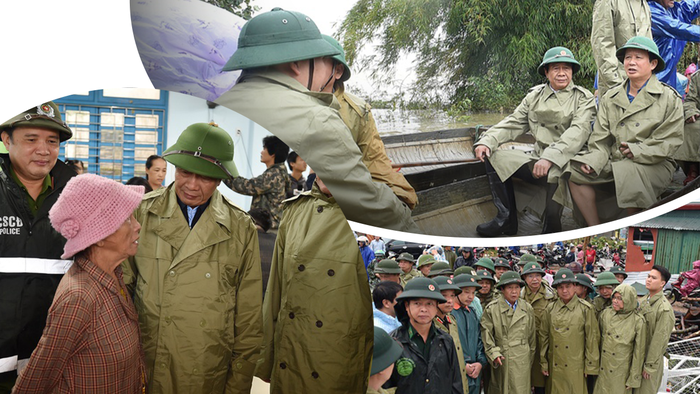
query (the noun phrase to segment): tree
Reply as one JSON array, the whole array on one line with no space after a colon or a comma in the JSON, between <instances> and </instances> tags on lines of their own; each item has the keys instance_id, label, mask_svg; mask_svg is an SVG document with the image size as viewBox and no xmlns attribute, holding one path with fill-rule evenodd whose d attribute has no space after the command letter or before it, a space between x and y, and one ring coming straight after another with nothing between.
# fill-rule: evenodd
<instances>
[{"instance_id":1,"label":"tree","mask_svg":"<svg viewBox=\"0 0 700 394\"><path fill-rule=\"evenodd\" d=\"M595 71L590 45L590 35L593 0L553 0L546 2L531 0L359 0L349 12L338 31L349 61L369 70L376 76L388 73L396 64L402 54L416 55L416 71L418 78L415 90L432 97L440 97L440 92L447 93L447 105L463 105L470 102L472 109L495 109L501 105L513 106L524 96L528 88L545 80L535 71L546 50L554 46L565 46L572 50L582 66L581 71L575 78L576 82L592 88ZM379 43L374 54L359 50L370 43Z\"/></svg>"},{"instance_id":2,"label":"tree","mask_svg":"<svg viewBox=\"0 0 700 394\"><path fill-rule=\"evenodd\" d=\"M229 11L238 16L246 20L251 19L253 13L259 10L259 7L251 5L252 0L203 0L203 1L224 9Z\"/></svg>"}]
</instances>

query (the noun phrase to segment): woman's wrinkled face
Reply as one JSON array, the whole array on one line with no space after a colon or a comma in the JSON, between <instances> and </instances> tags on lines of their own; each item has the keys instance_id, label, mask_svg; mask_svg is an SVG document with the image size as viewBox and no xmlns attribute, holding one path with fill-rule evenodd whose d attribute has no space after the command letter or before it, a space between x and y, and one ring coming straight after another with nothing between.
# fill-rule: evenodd
<instances>
[{"instance_id":1,"label":"woman's wrinkled face","mask_svg":"<svg viewBox=\"0 0 700 394\"><path fill-rule=\"evenodd\" d=\"M621 311L624 307L624 303L622 297L620 293L615 293L612 297L612 306L615 311Z\"/></svg>"},{"instance_id":2,"label":"woman's wrinkled face","mask_svg":"<svg viewBox=\"0 0 700 394\"><path fill-rule=\"evenodd\" d=\"M141 226L132 214L117 230L117 231L108 236L101 241L103 245L102 248L115 252L118 254L123 254L125 259L136 254L138 246L139 233Z\"/></svg>"}]
</instances>

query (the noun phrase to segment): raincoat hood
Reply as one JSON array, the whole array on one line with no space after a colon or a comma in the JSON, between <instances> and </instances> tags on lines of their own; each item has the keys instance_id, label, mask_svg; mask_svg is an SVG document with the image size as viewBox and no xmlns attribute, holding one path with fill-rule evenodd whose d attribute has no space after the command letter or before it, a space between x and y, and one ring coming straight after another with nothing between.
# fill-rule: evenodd
<instances>
[{"instance_id":1,"label":"raincoat hood","mask_svg":"<svg viewBox=\"0 0 700 394\"><path fill-rule=\"evenodd\" d=\"M622 310L616 313L627 314L636 310L637 306L637 292L632 286L624 284L620 284L614 290L613 294L618 293L621 295L624 305Z\"/></svg>"}]
</instances>

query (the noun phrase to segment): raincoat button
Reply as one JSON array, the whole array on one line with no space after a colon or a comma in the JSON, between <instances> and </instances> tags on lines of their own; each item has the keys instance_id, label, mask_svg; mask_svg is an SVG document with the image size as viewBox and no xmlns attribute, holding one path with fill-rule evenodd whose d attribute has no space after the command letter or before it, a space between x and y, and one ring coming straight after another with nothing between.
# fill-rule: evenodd
<instances>
[{"instance_id":1,"label":"raincoat button","mask_svg":"<svg viewBox=\"0 0 700 394\"><path fill-rule=\"evenodd\" d=\"M558 130L558 126L556 124L554 127L555 130Z\"/></svg>"},{"instance_id":2,"label":"raincoat button","mask_svg":"<svg viewBox=\"0 0 700 394\"><path fill-rule=\"evenodd\" d=\"M567 346L569 345L565 346L566 349L570 348Z\"/></svg>"},{"instance_id":3,"label":"raincoat button","mask_svg":"<svg viewBox=\"0 0 700 394\"><path fill-rule=\"evenodd\" d=\"M635 127L639 127L639 123L637 123L636 122Z\"/></svg>"},{"instance_id":4,"label":"raincoat button","mask_svg":"<svg viewBox=\"0 0 700 394\"><path fill-rule=\"evenodd\" d=\"M285 363L280 363L280 368L282 369L286 369L286 367L287 367Z\"/></svg>"},{"instance_id":5,"label":"raincoat button","mask_svg":"<svg viewBox=\"0 0 700 394\"><path fill-rule=\"evenodd\" d=\"M292 319L294 319L295 316L293 312L290 312L289 314L289 318Z\"/></svg>"},{"instance_id":6,"label":"raincoat button","mask_svg":"<svg viewBox=\"0 0 700 394\"><path fill-rule=\"evenodd\" d=\"M429 383L429 379L426 379L426 383Z\"/></svg>"},{"instance_id":7,"label":"raincoat button","mask_svg":"<svg viewBox=\"0 0 700 394\"><path fill-rule=\"evenodd\" d=\"M320 328L324 325L323 324L321 321L317 321L316 324L317 327Z\"/></svg>"},{"instance_id":8,"label":"raincoat button","mask_svg":"<svg viewBox=\"0 0 700 394\"><path fill-rule=\"evenodd\" d=\"M241 369L242 367L242 363L238 362L237 364L236 362L236 367L237 369Z\"/></svg>"},{"instance_id":9,"label":"raincoat button","mask_svg":"<svg viewBox=\"0 0 700 394\"><path fill-rule=\"evenodd\" d=\"M624 127L625 123L624 122L620 122L620 126L623 127Z\"/></svg>"},{"instance_id":10,"label":"raincoat button","mask_svg":"<svg viewBox=\"0 0 700 394\"><path fill-rule=\"evenodd\" d=\"M211 278L211 274L210 273L206 273L205 276L207 278Z\"/></svg>"},{"instance_id":11,"label":"raincoat button","mask_svg":"<svg viewBox=\"0 0 700 394\"><path fill-rule=\"evenodd\" d=\"M323 211L323 207L318 206L320 207L317 208L317 212L320 213L324 212Z\"/></svg>"},{"instance_id":12,"label":"raincoat button","mask_svg":"<svg viewBox=\"0 0 700 394\"><path fill-rule=\"evenodd\" d=\"M320 376L319 375L318 373L314 371L315 372L311 372L313 373L311 374L314 379L316 379Z\"/></svg>"},{"instance_id":13,"label":"raincoat button","mask_svg":"<svg viewBox=\"0 0 700 394\"><path fill-rule=\"evenodd\" d=\"M169 274L171 277L175 275L175 272L171 270L169 273Z\"/></svg>"},{"instance_id":14,"label":"raincoat button","mask_svg":"<svg viewBox=\"0 0 700 394\"><path fill-rule=\"evenodd\" d=\"M305 266L302 264L298 266L298 269L300 272L305 270Z\"/></svg>"},{"instance_id":15,"label":"raincoat button","mask_svg":"<svg viewBox=\"0 0 700 394\"><path fill-rule=\"evenodd\" d=\"M205 320L201 320L199 324L201 327L204 327L206 324Z\"/></svg>"},{"instance_id":16,"label":"raincoat button","mask_svg":"<svg viewBox=\"0 0 700 394\"><path fill-rule=\"evenodd\" d=\"M198 373L198 369L196 368L195 367L192 371L193 374L197 374Z\"/></svg>"},{"instance_id":17,"label":"raincoat button","mask_svg":"<svg viewBox=\"0 0 700 394\"><path fill-rule=\"evenodd\" d=\"M165 363L161 363L160 365L163 369L164 368L166 367Z\"/></svg>"},{"instance_id":18,"label":"raincoat button","mask_svg":"<svg viewBox=\"0 0 700 394\"><path fill-rule=\"evenodd\" d=\"M171 322L171 321L170 317L166 317L165 319L165 323L168 324L172 323Z\"/></svg>"},{"instance_id":19,"label":"raincoat button","mask_svg":"<svg viewBox=\"0 0 700 394\"><path fill-rule=\"evenodd\" d=\"M545 125L545 123L541 123L541 126L544 127Z\"/></svg>"},{"instance_id":20,"label":"raincoat button","mask_svg":"<svg viewBox=\"0 0 700 394\"><path fill-rule=\"evenodd\" d=\"M334 270L330 269L330 271L329 269L327 273L328 275L329 276L334 276L335 274Z\"/></svg>"}]
</instances>

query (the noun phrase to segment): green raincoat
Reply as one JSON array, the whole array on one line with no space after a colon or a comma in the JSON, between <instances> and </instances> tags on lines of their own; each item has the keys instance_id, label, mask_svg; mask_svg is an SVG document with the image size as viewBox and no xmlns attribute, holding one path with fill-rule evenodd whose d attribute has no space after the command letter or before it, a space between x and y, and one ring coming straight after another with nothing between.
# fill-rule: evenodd
<instances>
[{"instance_id":1,"label":"green raincoat","mask_svg":"<svg viewBox=\"0 0 700 394\"><path fill-rule=\"evenodd\" d=\"M616 50L625 45L628 40L635 36L644 36L652 39L651 26L651 13L646 0L596 0L593 11L591 38L591 44L594 58L599 74L598 86L599 92L598 97L602 97L606 91L624 80L626 76L623 65L619 62L616 56Z\"/></svg>"},{"instance_id":2,"label":"green raincoat","mask_svg":"<svg viewBox=\"0 0 700 394\"><path fill-rule=\"evenodd\" d=\"M414 189L407 181L403 175L392 168L383 143L379 135L369 104L358 97L346 92L343 87L336 90L334 94L340 105L339 113L342 119L350 130L354 139L362 152L362 161L367 167L371 174L374 181L387 184L401 201L407 204L410 209L414 209L418 202L417 195Z\"/></svg>"},{"instance_id":3,"label":"green raincoat","mask_svg":"<svg viewBox=\"0 0 700 394\"><path fill-rule=\"evenodd\" d=\"M369 170L362 160L362 153L348 128L338 114L339 105L337 100L332 94L311 92L293 78L273 69L268 69L254 72L244 71L236 85L217 99L217 103L242 114L277 136L309 164L335 196L347 219L379 227L410 232L419 232L411 216L411 210L400 201L388 185L373 181Z\"/></svg>"},{"instance_id":4,"label":"green raincoat","mask_svg":"<svg viewBox=\"0 0 700 394\"><path fill-rule=\"evenodd\" d=\"M528 163L532 165L541 158L546 159L553 163L548 173L548 183L555 183L570 159L577 154L588 138L591 132L591 125L596 113L594 96L585 88L575 85L572 81L567 87L555 93L546 83L532 88L513 113L487 131L475 145L486 145L491 151L490 162L498 174L500 179L504 181L511 177L519 168ZM498 146L530 131L536 140L535 149L531 154L520 150L497 150Z\"/></svg>"},{"instance_id":5,"label":"green raincoat","mask_svg":"<svg viewBox=\"0 0 700 394\"><path fill-rule=\"evenodd\" d=\"M636 388L640 386L642 378L642 367L644 360L646 341L645 319L637 311L637 295L633 287L624 285L619 287L614 291L621 294L624 306L622 310L618 312L611 308L606 308L600 316L601 350L600 369L595 388L594 394L611 394L624 393L627 387Z\"/></svg>"},{"instance_id":6,"label":"green raincoat","mask_svg":"<svg viewBox=\"0 0 700 394\"><path fill-rule=\"evenodd\" d=\"M674 159L683 161L696 162L700 162L700 73L694 73L690 79L690 86L689 91L683 104L684 112L684 120L694 115L697 117L696 122L684 124L684 138L683 143L674 156Z\"/></svg>"},{"instance_id":7,"label":"green raincoat","mask_svg":"<svg viewBox=\"0 0 700 394\"><path fill-rule=\"evenodd\" d=\"M372 355L373 332L372 303L363 260L352 232L334 198L325 196L315 185L312 190L284 202L284 216L277 235L271 270L263 307L263 325L264 337L261 360L255 375L271 382L270 393L360 393L366 391Z\"/></svg>"},{"instance_id":8,"label":"green raincoat","mask_svg":"<svg viewBox=\"0 0 700 394\"><path fill-rule=\"evenodd\" d=\"M462 384L464 389L464 393L468 394L468 377L466 371L464 356L461 343L459 337L459 331L454 316L450 313L445 316L446 323L441 318L437 317L434 319L434 323L437 328L449 334L450 334L455 345L462 379Z\"/></svg>"},{"instance_id":9,"label":"green raincoat","mask_svg":"<svg viewBox=\"0 0 700 394\"><path fill-rule=\"evenodd\" d=\"M515 311L507 303L503 295L499 295L496 299L485 307L481 322L481 334L486 356L491 366L489 393L494 394L527 394L531 393L530 369L535 358L536 344L536 319L534 310L527 301L519 298ZM493 361L500 356L504 357L503 366L496 366Z\"/></svg>"},{"instance_id":10,"label":"green raincoat","mask_svg":"<svg viewBox=\"0 0 700 394\"><path fill-rule=\"evenodd\" d=\"M629 80L609 91L600 101L598 117L588 143L589 151L576 156L571 162L571 180L579 184L594 184L614 182L618 208L647 208L652 205L671 182L675 167L672 156L683 142L683 108L681 98L673 88L663 84L652 74L646 85L630 104L626 91ZM621 142L627 142L634 156L632 159L623 156L619 149ZM580 169L581 162L590 165L596 172L592 175L584 174Z\"/></svg>"},{"instance_id":11,"label":"green raincoat","mask_svg":"<svg viewBox=\"0 0 700 394\"><path fill-rule=\"evenodd\" d=\"M595 308L596 317L600 317L600 315L603 311L603 310L612 305L612 301L611 298L606 299L599 295L598 295L594 298L593 302L594 310Z\"/></svg>"},{"instance_id":12,"label":"green raincoat","mask_svg":"<svg viewBox=\"0 0 700 394\"><path fill-rule=\"evenodd\" d=\"M642 379L640 388L634 390L634 394L653 394L657 393L660 386L664 370L664 366L663 357L668 345L671 333L675 326L675 317L671 305L661 291L652 297L648 297L642 304L640 310L646 321L646 353L643 370L651 375L650 379Z\"/></svg>"},{"instance_id":13,"label":"green raincoat","mask_svg":"<svg viewBox=\"0 0 700 394\"><path fill-rule=\"evenodd\" d=\"M480 333L480 326L479 321L482 315L478 315L476 310L470 306L469 308L463 308L455 309L452 313L456 320L459 331L459 336L463 351L465 363L473 363L478 362L482 364L482 370L488 363L484 351L483 343ZM468 377L468 387L463 391L470 394L477 394L480 392L481 378L481 374L475 379Z\"/></svg>"},{"instance_id":14,"label":"green raincoat","mask_svg":"<svg viewBox=\"0 0 700 394\"><path fill-rule=\"evenodd\" d=\"M138 253L122 264L125 283L132 293L139 318L142 342L148 374L147 379L149 393L248 393L251 387L254 369L262 339L262 281L257 231L250 217L215 190L205 211L191 231L177 201L173 183L147 195L134 214L141 226Z\"/></svg>"},{"instance_id":15,"label":"green raincoat","mask_svg":"<svg viewBox=\"0 0 700 394\"><path fill-rule=\"evenodd\" d=\"M542 373L540 359L540 350L541 348L539 336L542 331L542 317L547 306L553 303L557 300L557 293L549 285L543 278L540 288L534 293L525 285L521 291L520 298L528 302L532 307L534 313L537 335L536 351L532 363L530 380L532 386L539 387L545 387L545 377Z\"/></svg>"},{"instance_id":16,"label":"green raincoat","mask_svg":"<svg viewBox=\"0 0 700 394\"><path fill-rule=\"evenodd\" d=\"M574 296L566 305L559 299L545 309L542 319L542 325L543 329L540 333L541 353L540 357L542 370L550 372L546 384L546 390L547 394L565 393L570 394L587 394L586 378L584 374L597 375L599 366L599 330L592 305Z\"/></svg>"}]
</instances>

